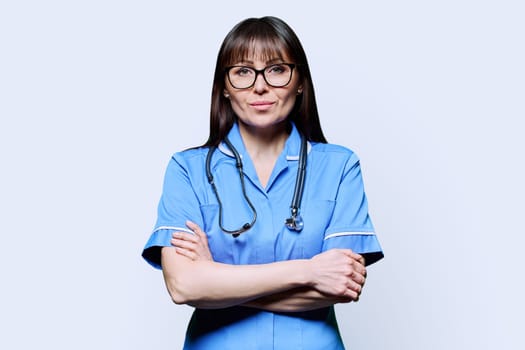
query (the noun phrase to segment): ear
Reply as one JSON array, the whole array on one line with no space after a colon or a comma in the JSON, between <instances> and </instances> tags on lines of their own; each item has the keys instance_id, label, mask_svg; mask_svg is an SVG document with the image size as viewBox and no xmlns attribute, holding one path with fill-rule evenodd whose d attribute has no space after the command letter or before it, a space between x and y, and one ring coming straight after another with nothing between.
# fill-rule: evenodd
<instances>
[{"instance_id":1,"label":"ear","mask_svg":"<svg viewBox=\"0 0 525 350\"><path fill-rule=\"evenodd\" d=\"M229 99L230 95L226 89L224 89L223 94L224 97L228 99Z\"/></svg>"},{"instance_id":2,"label":"ear","mask_svg":"<svg viewBox=\"0 0 525 350\"><path fill-rule=\"evenodd\" d=\"M297 95L298 95L302 94L303 90L303 89L302 85L300 85L297 90Z\"/></svg>"}]
</instances>

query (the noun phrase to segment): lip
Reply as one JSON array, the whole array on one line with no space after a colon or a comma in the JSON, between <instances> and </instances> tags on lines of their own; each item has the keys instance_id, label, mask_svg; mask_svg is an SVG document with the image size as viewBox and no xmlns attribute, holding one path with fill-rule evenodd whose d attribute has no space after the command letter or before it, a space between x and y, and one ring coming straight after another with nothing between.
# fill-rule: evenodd
<instances>
[{"instance_id":1,"label":"lip","mask_svg":"<svg viewBox=\"0 0 525 350\"><path fill-rule=\"evenodd\" d=\"M271 108L275 103L276 102L268 101L253 101L255 102L250 102L249 105L253 108L257 110L267 110Z\"/></svg>"}]
</instances>

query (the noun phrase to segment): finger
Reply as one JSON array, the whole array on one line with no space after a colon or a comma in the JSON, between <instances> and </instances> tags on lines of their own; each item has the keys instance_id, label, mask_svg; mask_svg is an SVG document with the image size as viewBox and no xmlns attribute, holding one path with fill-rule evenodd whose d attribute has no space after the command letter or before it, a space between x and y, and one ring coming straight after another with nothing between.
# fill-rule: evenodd
<instances>
[{"instance_id":1,"label":"finger","mask_svg":"<svg viewBox=\"0 0 525 350\"><path fill-rule=\"evenodd\" d=\"M206 241L207 241L207 236L206 234L202 229L198 228L195 232L196 236L198 236L201 240Z\"/></svg>"},{"instance_id":2,"label":"finger","mask_svg":"<svg viewBox=\"0 0 525 350\"><path fill-rule=\"evenodd\" d=\"M365 259L362 255L358 254L355 254L359 257L355 260L358 260L364 267L366 264Z\"/></svg>"},{"instance_id":3,"label":"finger","mask_svg":"<svg viewBox=\"0 0 525 350\"><path fill-rule=\"evenodd\" d=\"M352 251L353 250L348 249L348 255L353 259L357 261L361 264L363 265L365 264L365 260L363 256L359 254Z\"/></svg>"},{"instance_id":4,"label":"finger","mask_svg":"<svg viewBox=\"0 0 525 350\"><path fill-rule=\"evenodd\" d=\"M193 234L187 233L185 232L177 231L172 233L172 237L176 239L186 240L192 242L196 243L200 240Z\"/></svg>"},{"instance_id":5,"label":"finger","mask_svg":"<svg viewBox=\"0 0 525 350\"><path fill-rule=\"evenodd\" d=\"M205 232L201 229L199 225L191 221L187 220L186 223L186 224L195 234L198 237L206 242L207 242L207 237Z\"/></svg>"},{"instance_id":6,"label":"finger","mask_svg":"<svg viewBox=\"0 0 525 350\"><path fill-rule=\"evenodd\" d=\"M342 249L340 250L344 252L343 253L355 260L359 261L360 263L364 264L365 261L362 255L359 254L350 249Z\"/></svg>"},{"instance_id":7,"label":"finger","mask_svg":"<svg viewBox=\"0 0 525 350\"><path fill-rule=\"evenodd\" d=\"M366 277L360 273L355 271L350 275L350 279L354 282L358 284L362 287L364 284L366 280Z\"/></svg>"},{"instance_id":8,"label":"finger","mask_svg":"<svg viewBox=\"0 0 525 350\"><path fill-rule=\"evenodd\" d=\"M354 270L355 271L361 275L366 278L366 268L361 264L357 262L355 262L352 266Z\"/></svg>"},{"instance_id":9,"label":"finger","mask_svg":"<svg viewBox=\"0 0 525 350\"><path fill-rule=\"evenodd\" d=\"M359 293L349 288L345 293L345 297L346 297L352 301L358 301L359 297Z\"/></svg>"},{"instance_id":10,"label":"finger","mask_svg":"<svg viewBox=\"0 0 525 350\"><path fill-rule=\"evenodd\" d=\"M193 242L189 242L185 240L177 239L172 239L170 242L173 246L186 249L188 250L195 251L196 249L197 248L195 243Z\"/></svg>"},{"instance_id":11,"label":"finger","mask_svg":"<svg viewBox=\"0 0 525 350\"><path fill-rule=\"evenodd\" d=\"M354 252L353 251L349 249L348 249L343 250L343 251L345 255L364 267L365 265L365 260L363 256Z\"/></svg>"},{"instance_id":12,"label":"finger","mask_svg":"<svg viewBox=\"0 0 525 350\"><path fill-rule=\"evenodd\" d=\"M364 283L365 279L363 276L356 272L353 272L347 280L347 286L357 291L360 291Z\"/></svg>"},{"instance_id":13,"label":"finger","mask_svg":"<svg viewBox=\"0 0 525 350\"><path fill-rule=\"evenodd\" d=\"M360 274L365 275L366 275L366 268L364 264L360 261L355 259L352 259L350 263L350 264L354 270L358 271Z\"/></svg>"},{"instance_id":14,"label":"finger","mask_svg":"<svg viewBox=\"0 0 525 350\"><path fill-rule=\"evenodd\" d=\"M207 236L199 227L199 229L195 231L195 235L202 241L207 242Z\"/></svg>"},{"instance_id":15,"label":"finger","mask_svg":"<svg viewBox=\"0 0 525 350\"><path fill-rule=\"evenodd\" d=\"M352 258L355 258L355 254L356 255L352 250L347 248L348 249L338 249L336 250L340 251L346 255Z\"/></svg>"},{"instance_id":16,"label":"finger","mask_svg":"<svg viewBox=\"0 0 525 350\"><path fill-rule=\"evenodd\" d=\"M347 283L347 289L353 292L358 296L361 294L362 290L362 285L351 280Z\"/></svg>"},{"instance_id":17,"label":"finger","mask_svg":"<svg viewBox=\"0 0 525 350\"><path fill-rule=\"evenodd\" d=\"M196 260L197 257L196 254L191 251L182 248L178 248L178 247L175 249L177 254L184 256L192 260Z\"/></svg>"},{"instance_id":18,"label":"finger","mask_svg":"<svg viewBox=\"0 0 525 350\"><path fill-rule=\"evenodd\" d=\"M189 220L186 221L186 226L191 230L194 232L199 231L203 232L202 231L199 225Z\"/></svg>"}]
</instances>

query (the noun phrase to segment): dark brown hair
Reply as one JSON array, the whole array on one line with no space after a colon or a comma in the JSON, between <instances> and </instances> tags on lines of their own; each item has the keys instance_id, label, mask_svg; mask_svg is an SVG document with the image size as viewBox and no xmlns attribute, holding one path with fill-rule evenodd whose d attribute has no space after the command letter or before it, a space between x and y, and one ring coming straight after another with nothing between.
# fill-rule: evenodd
<instances>
[{"instance_id":1,"label":"dark brown hair","mask_svg":"<svg viewBox=\"0 0 525 350\"><path fill-rule=\"evenodd\" d=\"M257 51L265 59L281 57L285 55L296 64L303 92L297 96L295 104L288 118L295 123L298 130L310 141L326 143L320 124L311 76L305 52L297 36L287 24L279 18L269 16L260 18L249 18L236 25L225 37L218 54L213 82L210 118L210 131L209 138L203 146L217 146L227 135L236 120L236 117L229 100L224 97L223 93L225 89L225 69L231 65L247 59Z\"/></svg>"}]
</instances>

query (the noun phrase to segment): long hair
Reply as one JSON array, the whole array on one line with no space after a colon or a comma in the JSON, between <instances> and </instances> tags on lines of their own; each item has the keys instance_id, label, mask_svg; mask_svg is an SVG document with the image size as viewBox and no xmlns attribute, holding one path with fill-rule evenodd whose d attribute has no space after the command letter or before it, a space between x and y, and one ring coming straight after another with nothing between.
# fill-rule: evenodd
<instances>
[{"instance_id":1,"label":"long hair","mask_svg":"<svg viewBox=\"0 0 525 350\"><path fill-rule=\"evenodd\" d=\"M231 106L230 100L224 97L225 83L225 71L228 66L244 60L255 54L255 50L265 59L287 56L296 66L303 90L302 94L298 95L294 106L288 118L295 123L296 127L309 141L326 143L320 124L312 80L305 52L297 36L287 24L279 18L269 16L260 18L249 18L237 24L226 36L220 48L217 59L214 76L210 115L210 131L209 138L203 146L217 146L227 135L236 120L236 116Z\"/></svg>"}]
</instances>

